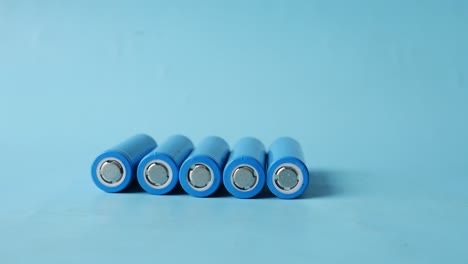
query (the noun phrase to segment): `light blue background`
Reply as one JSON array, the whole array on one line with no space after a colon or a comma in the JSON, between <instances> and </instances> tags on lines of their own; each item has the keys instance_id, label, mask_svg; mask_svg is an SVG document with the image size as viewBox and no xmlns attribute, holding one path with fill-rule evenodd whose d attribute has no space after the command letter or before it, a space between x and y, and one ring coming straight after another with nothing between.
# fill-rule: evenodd
<instances>
[{"instance_id":1,"label":"light blue background","mask_svg":"<svg viewBox=\"0 0 468 264\"><path fill-rule=\"evenodd\" d=\"M468 2L463 0L415 1L118 1L2 1L0 8L0 263L7 263L346 263L468 263L468 123ZM243 136L257 136L268 146L277 136L290 135L301 142L312 173L311 186L301 200L285 201L265 196L261 199L243 200L226 197L199 199L185 195L153 196L143 193L105 194L93 186L89 172L92 160L100 152L136 132L147 132L160 141L175 133L185 134L197 142L206 135L221 135L231 144Z\"/></svg>"}]
</instances>

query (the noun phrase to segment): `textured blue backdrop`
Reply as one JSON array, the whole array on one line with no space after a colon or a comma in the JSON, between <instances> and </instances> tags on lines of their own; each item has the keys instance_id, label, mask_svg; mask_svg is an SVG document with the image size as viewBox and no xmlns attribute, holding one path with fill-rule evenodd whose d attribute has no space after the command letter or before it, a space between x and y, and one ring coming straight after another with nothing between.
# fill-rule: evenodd
<instances>
[{"instance_id":1,"label":"textured blue backdrop","mask_svg":"<svg viewBox=\"0 0 468 264\"><path fill-rule=\"evenodd\" d=\"M0 0L0 263L89 263L93 262L134 263L144 262L179 263L190 261L203 263L467 263L468 181L468 2L463 0L405 1L204 1L44 1ZM147 132L160 141L175 133L185 134L197 142L206 135L221 135L232 145L241 136L256 136L268 144L278 136L290 135L303 143L306 159L312 171L311 186L301 200L285 201L268 197L252 200L240 200L221 195L210 199L197 199L186 195L152 196L138 192L115 195L103 193L93 186L89 173L91 162L98 153L135 132Z\"/></svg>"}]
</instances>

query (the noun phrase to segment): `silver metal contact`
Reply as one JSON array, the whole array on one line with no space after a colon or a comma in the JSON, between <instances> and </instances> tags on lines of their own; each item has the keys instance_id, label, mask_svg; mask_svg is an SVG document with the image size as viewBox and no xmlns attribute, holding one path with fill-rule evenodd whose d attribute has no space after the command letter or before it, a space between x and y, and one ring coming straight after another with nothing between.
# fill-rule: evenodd
<instances>
[{"instance_id":1,"label":"silver metal contact","mask_svg":"<svg viewBox=\"0 0 468 264\"><path fill-rule=\"evenodd\" d=\"M147 168L145 172L145 176L148 182L152 185L157 186L161 186L167 183L169 179L169 173L168 169L165 164L160 163L156 162L153 162L147 166Z\"/></svg>"},{"instance_id":2,"label":"silver metal contact","mask_svg":"<svg viewBox=\"0 0 468 264\"><path fill-rule=\"evenodd\" d=\"M208 166L207 166L203 164L195 164L195 165L191 167L188 173L188 183L193 187L196 189L202 189L207 188L209 184L213 181L213 176L211 171Z\"/></svg>"},{"instance_id":3,"label":"silver metal contact","mask_svg":"<svg viewBox=\"0 0 468 264\"><path fill-rule=\"evenodd\" d=\"M246 191L251 189L256 185L258 177L255 172L251 167L247 166L238 166L233 172L231 176L232 178L232 182L237 189L241 190Z\"/></svg>"},{"instance_id":4,"label":"silver metal contact","mask_svg":"<svg viewBox=\"0 0 468 264\"><path fill-rule=\"evenodd\" d=\"M299 178L299 174L296 170L295 168L288 166L280 166L276 171L274 175L274 184L282 190L287 191L294 189L298 184L300 179Z\"/></svg>"},{"instance_id":5,"label":"silver metal contact","mask_svg":"<svg viewBox=\"0 0 468 264\"><path fill-rule=\"evenodd\" d=\"M102 163L99 168L99 175L102 180L106 183L110 185L112 185L116 184L121 181L124 175L124 171L123 167L121 163L115 160L107 160L103 162Z\"/></svg>"}]
</instances>

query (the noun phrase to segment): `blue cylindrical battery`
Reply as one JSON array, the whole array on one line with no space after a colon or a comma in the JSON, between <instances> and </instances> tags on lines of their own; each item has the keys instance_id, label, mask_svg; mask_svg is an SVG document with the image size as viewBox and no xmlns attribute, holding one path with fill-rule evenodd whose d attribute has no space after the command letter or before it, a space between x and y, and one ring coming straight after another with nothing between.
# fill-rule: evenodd
<instances>
[{"instance_id":1,"label":"blue cylindrical battery","mask_svg":"<svg viewBox=\"0 0 468 264\"><path fill-rule=\"evenodd\" d=\"M143 189L149 193L159 195L167 193L174 189L178 182L179 176L179 168L183 162L192 151L194 147L190 139L181 135L175 135L170 137L142 159L138 167L137 174L137 178L140 185Z\"/></svg>"},{"instance_id":2,"label":"blue cylindrical battery","mask_svg":"<svg viewBox=\"0 0 468 264\"><path fill-rule=\"evenodd\" d=\"M136 173L137 167L142 158L157 146L157 144L153 138L144 134L140 134L133 136L114 147L106 151L97 157L93 163L91 169L92 178L96 186L106 192L118 192L124 190L136 177Z\"/></svg>"},{"instance_id":3,"label":"blue cylindrical battery","mask_svg":"<svg viewBox=\"0 0 468 264\"><path fill-rule=\"evenodd\" d=\"M229 146L226 141L219 137L211 136L202 140L182 165L179 174L179 180L182 187L188 194L197 197L206 197L214 193L220 186L222 179L222 171L223 169L229 154Z\"/></svg>"},{"instance_id":4,"label":"blue cylindrical battery","mask_svg":"<svg viewBox=\"0 0 468 264\"><path fill-rule=\"evenodd\" d=\"M291 199L300 196L307 188L309 181L309 173L304 161L302 148L296 140L288 137L280 137L271 144L268 155L267 185L271 192L278 197L284 199Z\"/></svg>"},{"instance_id":5,"label":"blue cylindrical battery","mask_svg":"<svg viewBox=\"0 0 468 264\"><path fill-rule=\"evenodd\" d=\"M265 182L265 169L266 155L265 148L262 142L255 138L249 137L245 137L238 141L232 150L224 170L223 179L224 187L234 196L240 198L251 198L258 194L263 189Z\"/></svg>"}]
</instances>

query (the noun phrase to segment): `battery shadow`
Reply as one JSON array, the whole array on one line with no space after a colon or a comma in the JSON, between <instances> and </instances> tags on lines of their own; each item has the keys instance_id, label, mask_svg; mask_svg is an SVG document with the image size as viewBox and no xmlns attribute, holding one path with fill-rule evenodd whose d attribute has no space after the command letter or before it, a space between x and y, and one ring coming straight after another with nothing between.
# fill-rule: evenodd
<instances>
[{"instance_id":1,"label":"battery shadow","mask_svg":"<svg viewBox=\"0 0 468 264\"><path fill-rule=\"evenodd\" d=\"M187 195L187 194L183 189L179 183L177 183L178 184L174 187L175 188L168 193L164 195Z\"/></svg>"},{"instance_id":2,"label":"battery shadow","mask_svg":"<svg viewBox=\"0 0 468 264\"><path fill-rule=\"evenodd\" d=\"M232 196L228 191L223 184L221 184L217 191L210 197L217 198L228 197L232 197Z\"/></svg>"},{"instance_id":3,"label":"battery shadow","mask_svg":"<svg viewBox=\"0 0 468 264\"><path fill-rule=\"evenodd\" d=\"M128 187L121 192L122 193L136 193L145 192L141 186L139 184L137 180L134 180Z\"/></svg>"},{"instance_id":4,"label":"battery shadow","mask_svg":"<svg viewBox=\"0 0 468 264\"><path fill-rule=\"evenodd\" d=\"M259 194L255 197L252 199L265 199L276 198L276 197L269 189L265 182L265 186L264 187Z\"/></svg>"},{"instance_id":5,"label":"battery shadow","mask_svg":"<svg viewBox=\"0 0 468 264\"><path fill-rule=\"evenodd\" d=\"M310 179L308 187L306 190L298 199L304 199L324 197L342 195L345 191L340 183L342 183L347 173L342 171L324 170L309 170Z\"/></svg>"}]
</instances>

